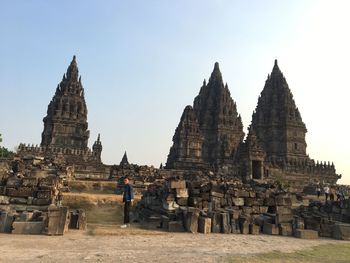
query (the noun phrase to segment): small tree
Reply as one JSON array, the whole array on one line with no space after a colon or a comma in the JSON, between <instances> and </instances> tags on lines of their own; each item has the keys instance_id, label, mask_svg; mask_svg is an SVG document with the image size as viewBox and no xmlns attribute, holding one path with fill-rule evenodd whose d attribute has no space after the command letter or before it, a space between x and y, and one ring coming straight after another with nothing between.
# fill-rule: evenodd
<instances>
[{"instance_id":1,"label":"small tree","mask_svg":"<svg viewBox=\"0 0 350 263\"><path fill-rule=\"evenodd\" d=\"M11 151L10 152L7 148L3 147L0 146L0 157L3 157L8 158L13 157L15 153ZM2 136L0 133L0 144L2 141Z\"/></svg>"}]
</instances>

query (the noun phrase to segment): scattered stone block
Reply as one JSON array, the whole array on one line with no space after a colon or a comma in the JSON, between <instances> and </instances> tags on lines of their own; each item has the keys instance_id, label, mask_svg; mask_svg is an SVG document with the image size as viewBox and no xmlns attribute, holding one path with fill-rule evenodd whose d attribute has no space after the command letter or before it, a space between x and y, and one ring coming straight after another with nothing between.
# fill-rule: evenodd
<instances>
[{"instance_id":1,"label":"scattered stone block","mask_svg":"<svg viewBox=\"0 0 350 263\"><path fill-rule=\"evenodd\" d=\"M12 229L12 224L14 220L14 215L11 213L4 211L2 211L0 217L0 233L11 233Z\"/></svg>"},{"instance_id":2,"label":"scattered stone block","mask_svg":"<svg viewBox=\"0 0 350 263\"><path fill-rule=\"evenodd\" d=\"M42 233L44 229L44 222L26 222L17 221L13 222L13 228L12 233L15 234L42 234Z\"/></svg>"},{"instance_id":3,"label":"scattered stone block","mask_svg":"<svg viewBox=\"0 0 350 263\"><path fill-rule=\"evenodd\" d=\"M279 234L279 230L277 226L275 224L265 223L264 222L263 229L263 233L266 234L273 235L277 235Z\"/></svg>"},{"instance_id":4,"label":"scattered stone block","mask_svg":"<svg viewBox=\"0 0 350 263\"><path fill-rule=\"evenodd\" d=\"M239 225L241 235L242 234L249 234L249 225L251 225L247 222L243 222L245 223L240 223Z\"/></svg>"},{"instance_id":5,"label":"scattered stone block","mask_svg":"<svg viewBox=\"0 0 350 263\"><path fill-rule=\"evenodd\" d=\"M313 230L303 229L297 229L295 232L295 237L303 239L317 239L318 237L318 232Z\"/></svg>"},{"instance_id":6,"label":"scattered stone block","mask_svg":"<svg viewBox=\"0 0 350 263\"><path fill-rule=\"evenodd\" d=\"M170 188L175 189L185 189L186 187L186 181L184 180L172 180L170 184Z\"/></svg>"},{"instance_id":7,"label":"scattered stone block","mask_svg":"<svg viewBox=\"0 0 350 263\"><path fill-rule=\"evenodd\" d=\"M68 207L58 207L54 205L50 205L48 209L48 215L49 219L48 226L48 235L63 235L68 226L68 222L70 222L67 220L68 214Z\"/></svg>"},{"instance_id":8,"label":"scattered stone block","mask_svg":"<svg viewBox=\"0 0 350 263\"><path fill-rule=\"evenodd\" d=\"M0 196L0 204L2 205L6 205L10 204L10 197L6 196Z\"/></svg>"},{"instance_id":9,"label":"scattered stone block","mask_svg":"<svg viewBox=\"0 0 350 263\"><path fill-rule=\"evenodd\" d=\"M232 202L234 206L244 206L244 198L242 198L232 197Z\"/></svg>"},{"instance_id":10,"label":"scattered stone block","mask_svg":"<svg viewBox=\"0 0 350 263\"><path fill-rule=\"evenodd\" d=\"M221 222L221 233L223 233L227 234L231 233L231 231L230 218L229 213L222 213L220 214Z\"/></svg>"},{"instance_id":11,"label":"scattered stone block","mask_svg":"<svg viewBox=\"0 0 350 263\"><path fill-rule=\"evenodd\" d=\"M350 241L350 224L344 224L338 223L333 226L333 233L332 237L336 239L345 240L346 240Z\"/></svg>"},{"instance_id":12,"label":"scattered stone block","mask_svg":"<svg viewBox=\"0 0 350 263\"><path fill-rule=\"evenodd\" d=\"M207 234L211 233L211 218L207 217L205 217L201 216L200 218L199 216L198 228L198 232L200 233Z\"/></svg>"},{"instance_id":13,"label":"scattered stone block","mask_svg":"<svg viewBox=\"0 0 350 263\"><path fill-rule=\"evenodd\" d=\"M293 234L292 224L290 223L283 223L279 224L279 235L286 236L292 236Z\"/></svg>"},{"instance_id":14,"label":"scattered stone block","mask_svg":"<svg viewBox=\"0 0 350 263\"><path fill-rule=\"evenodd\" d=\"M199 211L187 211L186 216L186 223L185 225L186 231L193 233L197 233L198 231L198 225Z\"/></svg>"},{"instance_id":15,"label":"scattered stone block","mask_svg":"<svg viewBox=\"0 0 350 263\"><path fill-rule=\"evenodd\" d=\"M188 189L186 188L176 188L176 197L179 198L187 198L189 197L188 193Z\"/></svg>"},{"instance_id":16,"label":"scattered stone block","mask_svg":"<svg viewBox=\"0 0 350 263\"><path fill-rule=\"evenodd\" d=\"M260 226L253 224L249 224L249 234L257 235L260 234Z\"/></svg>"},{"instance_id":17,"label":"scattered stone block","mask_svg":"<svg viewBox=\"0 0 350 263\"><path fill-rule=\"evenodd\" d=\"M214 233L220 233L221 231L221 226L220 222L221 218L220 217L220 213L214 212L211 214L212 224L211 232Z\"/></svg>"},{"instance_id":18,"label":"scattered stone block","mask_svg":"<svg viewBox=\"0 0 350 263\"><path fill-rule=\"evenodd\" d=\"M182 222L178 221L170 221L169 223L169 227L168 231L171 232L184 232L185 230Z\"/></svg>"}]
</instances>

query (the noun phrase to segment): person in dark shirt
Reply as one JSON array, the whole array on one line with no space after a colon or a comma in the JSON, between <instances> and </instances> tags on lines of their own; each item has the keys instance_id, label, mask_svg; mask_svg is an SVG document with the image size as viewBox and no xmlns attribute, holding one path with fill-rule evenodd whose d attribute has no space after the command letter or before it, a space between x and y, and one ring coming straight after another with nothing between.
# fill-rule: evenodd
<instances>
[{"instance_id":1,"label":"person in dark shirt","mask_svg":"<svg viewBox=\"0 0 350 263\"><path fill-rule=\"evenodd\" d=\"M126 176L126 178L124 178L124 190L123 194L124 210L124 224L120 227L125 228L129 225L130 220L129 216L130 212L130 208L134 199L134 194L132 186L129 184L129 180Z\"/></svg>"}]
</instances>

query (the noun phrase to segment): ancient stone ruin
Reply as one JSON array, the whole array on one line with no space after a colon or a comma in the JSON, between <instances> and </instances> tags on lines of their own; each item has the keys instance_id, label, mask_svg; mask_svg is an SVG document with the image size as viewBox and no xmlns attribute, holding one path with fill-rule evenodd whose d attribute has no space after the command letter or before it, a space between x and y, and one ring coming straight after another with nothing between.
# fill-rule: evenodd
<instances>
[{"instance_id":1,"label":"ancient stone ruin","mask_svg":"<svg viewBox=\"0 0 350 263\"><path fill-rule=\"evenodd\" d=\"M264 88L259 97L257 106L253 114L249 132L245 140L241 118L237 111L237 107L230 94L228 86L224 84L218 63L216 63L207 85L205 80L198 95L194 100L193 106L186 106L173 138L173 143L168 156L166 169L187 169L194 170L206 169L222 173L226 176L233 176L244 180L255 179L271 179L282 178L300 189L308 182L335 184L340 177L335 170L334 164L329 162L316 162L307 155L305 136L307 130L299 112L285 78L279 68L276 59L272 72L267 78Z\"/></svg>"},{"instance_id":2,"label":"ancient stone ruin","mask_svg":"<svg viewBox=\"0 0 350 263\"><path fill-rule=\"evenodd\" d=\"M307 155L305 136L307 130L285 78L279 68L276 61L261 93L245 138L242 120L228 87L224 82L217 62L208 82L204 81L199 93L192 105L186 106L174 135L165 168L133 164L129 162L126 151L119 164L109 165L103 163L101 157L103 148L100 133L91 150L88 146L89 134L87 118L87 107L84 96L84 91L76 60L74 56L48 107L47 114L43 119L44 127L40 146L20 143L15 159L0 159L0 232L27 233L35 234L44 233L52 235L62 234L69 228L86 229L86 218L83 209L71 210L61 205L61 192L69 190L69 182L82 180L101 181L115 181L117 194L122 192L123 178L129 177L137 195L142 193L142 199L137 207L138 219L149 224L154 224L170 231L183 231L207 233L236 233L292 235L303 238L326 236L341 239L349 239L350 205L348 201L309 204L301 193L303 188L311 183L335 184L341 176L337 174L333 163L315 161Z\"/></svg>"},{"instance_id":3,"label":"ancient stone ruin","mask_svg":"<svg viewBox=\"0 0 350 263\"><path fill-rule=\"evenodd\" d=\"M210 175L189 179L169 178L163 182L156 183L148 187L137 207L138 218L150 225L162 228L171 232L211 233L238 234L252 234L257 235L262 233L273 235L293 236L301 238L318 238L319 236L350 240L350 199L341 202L313 203L307 206L308 202L301 194L289 192L277 185L252 181L245 183L237 179L225 180L214 178Z\"/></svg>"}]
</instances>

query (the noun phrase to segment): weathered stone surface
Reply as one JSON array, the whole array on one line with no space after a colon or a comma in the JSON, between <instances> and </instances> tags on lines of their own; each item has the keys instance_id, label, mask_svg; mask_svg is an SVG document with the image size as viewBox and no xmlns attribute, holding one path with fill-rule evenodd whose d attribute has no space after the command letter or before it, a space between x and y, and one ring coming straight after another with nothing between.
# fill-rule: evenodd
<instances>
[{"instance_id":1,"label":"weathered stone surface","mask_svg":"<svg viewBox=\"0 0 350 263\"><path fill-rule=\"evenodd\" d=\"M185 230L182 222L178 221L170 221L169 224L169 232L184 232Z\"/></svg>"},{"instance_id":2,"label":"weathered stone surface","mask_svg":"<svg viewBox=\"0 0 350 263\"><path fill-rule=\"evenodd\" d=\"M220 214L221 224L221 233L223 233L228 234L232 232L231 229L230 218L229 213L222 213Z\"/></svg>"},{"instance_id":3,"label":"weathered stone surface","mask_svg":"<svg viewBox=\"0 0 350 263\"><path fill-rule=\"evenodd\" d=\"M15 234L42 234L42 233L44 229L44 222L22 222L17 221L13 222L13 229L12 233Z\"/></svg>"},{"instance_id":4,"label":"weathered stone surface","mask_svg":"<svg viewBox=\"0 0 350 263\"><path fill-rule=\"evenodd\" d=\"M244 206L244 198L238 198L232 197L232 201L233 205L238 206Z\"/></svg>"},{"instance_id":5,"label":"weathered stone surface","mask_svg":"<svg viewBox=\"0 0 350 263\"><path fill-rule=\"evenodd\" d=\"M198 232L200 233L207 234L211 233L211 218L207 217L200 216L199 218L198 225Z\"/></svg>"},{"instance_id":6,"label":"weathered stone surface","mask_svg":"<svg viewBox=\"0 0 350 263\"><path fill-rule=\"evenodd\" d=\"M189 197L188 192L189 191L185 188L177 188L176 191L176 197L179 198L187 198Z\"/></svg>"},{"instance_id":7,"label":"weathered stone surface","mask_svg":"<svg viewBox=\"0 0 350 263\"><path fill-rule=\"evenodd\" d=\"M338 223L334 225L333 230L333 238L343 240L349 240L350 242L350 224L340 224Z\"/></svg>"},{"instance_id":8,"label":"weathered stone surface","mask_svg":"<svg viewBox=\"0 0 350 263\"><path fill-rule=\"evenodd\" d=\"M0 196L0 204L2 205L6 205L10 203L10 197L6 196Z\"/></svg>"},{"instance_id":9,"label":"weathered stone surface","mask_svg":"<svg viewBox=\"0 0 350 263\"><path fill-rule=\"evenodd\" d=\"M52 205L50 205L48 211L49 222L48 225L48 235L63 235L64 231L68 228L68 219L67 221L68 215L68 207L59 207Z\"/></svg>"},{"instance_id":10,"label":"weathered stone surface","mask_svg":"<svg viewBox=\"0 0 350 263\"><path fill-rule=\"evenodd\" d=\"M279 224L279 235L286 236L292 236L293 234L292 224L290 223L283 223Z\"/></svg>"},{"instance_id":11,"label":"weathered stone surface","mask_svg":"<svg viewBox=\"0 0 350 263\"><path fill-rule=\"evenodd\" d=\"M175 132L173 139L174 144L170 150L167 162L167 168L172 168L179 167L193 169L193 167L206 167L232 161L230 159L237 148L238 144L242 141L244 136L243 127L240 115L238 115L236 105L232 99L227 85L224 85L218 63L216 63L208 83L204 82L198 96L194 99L193 107L187 106L181 118L180 123ZM188 165L192 163L192 167Z\"/></svg>"},{"instance_id":12,"label":"weathered stone surface","mask_svg":"<svg viewBox=\"0 0 350 263\"><path fill-rule=\"evenodd\" d=\"M198 226L199 210L195 210L193 211L187 211L186 216L186 223L185 225L186 231L193 233L197 233L198 231Z\"/></svg>"},{"instance_id":13,"label":"weathered stone surface","mask_svg":"<svg viewBox=\"0 0 350 263\"><path fill-rule=\"evenodd\" d=\"M245 223L240 223L239 226L241 235L242 234L249 234L249 227L250 229L249 225L251 225L247 222L243 222Z\"/></svg>"},{"instance_id":14,"label":"weathered stone surface","mask_svg":"<svg viewBox=\"0 0 350 263\"><path fill-rule=\"evenodd\" d=\"M0 215L0 233L11 233L12 229L12 224L14 220L14 215L11 213L4 211L2 211Z\"/></svg>"},{"instance_id":15,"label":"weathered stone surface","mask_svg":"<svg viewBox=\"0 0 350 263\"><path fill-rule=\"evenodd\" d=\"M170 188L175 189L185 189L186 187L186 181L184 180L172 180L170 183Z\"/></svg>"},{"instance_id":16,"label":"weathered stone surface","mask_svg":"<svg viewBox=\"0 0 350 263\"><path fill-rule=\"evenodd\" d=\"M263 233L265 234L274 235L278 235L279 233L279 229L275 224L265 223L264 222L263 229Z\"/></svg>"},{"instance_id":17,"label":"weathered stone surface","mask_svg":"<svg viewBox=\"0 0 350 263\"><path fill-rule=\"evenodd\" d=\"M304 229L305 230L299 229L297 229L294 234L295 236L295 237L303 239L317 239L318 237L318 233L317 231Z\"/></svg>"},{"instance_id":18,"label":"weathered stone surface","mask_svg":"<svg viewBox=\"0 0 350 263\"><path fill-rule=\"evenodd\" d=\"M260 227L259 225L251 224L249 226L249 234L257 235L260 234Z\"/></svg>"}]
</instances>

